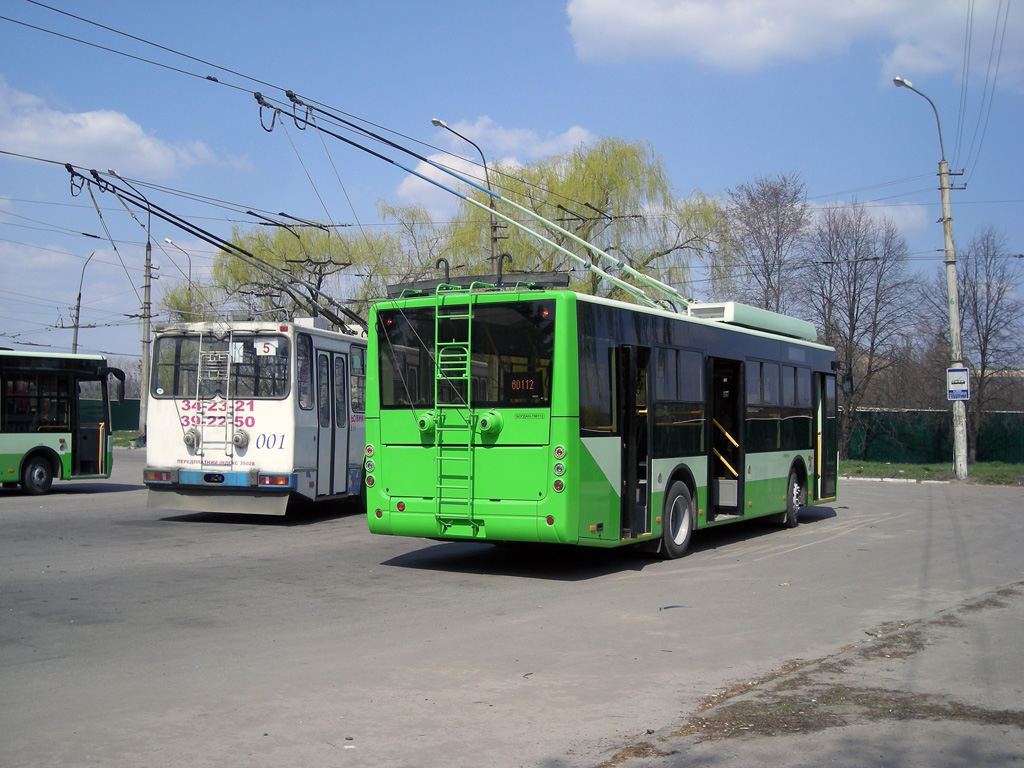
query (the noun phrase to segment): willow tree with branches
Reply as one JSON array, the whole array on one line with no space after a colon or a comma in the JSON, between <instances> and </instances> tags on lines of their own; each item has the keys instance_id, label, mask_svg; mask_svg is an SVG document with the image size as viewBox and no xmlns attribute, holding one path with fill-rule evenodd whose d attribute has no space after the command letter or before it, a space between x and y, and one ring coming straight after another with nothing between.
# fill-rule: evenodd
<instances>
[{"instance_id":1,"label":"willow tree with branches","mask_svg":"<svg viewBox=\"0 0 1024 768\"><path fill-rule=\"evenodd\" d=\"M490 168L491 187L501 195L642 272L690 293L690 260L707 252L715 229L718 209L715 203L698 192L688 199L677 199L662 161L647 142L627 142L618 138L605 138L590 146L580 145L570 152L526 165L497 164ZM569 272L574 290L625 299L624 291L584 268L567 255L514 225L498 220L498 252L512 255L511 271ZM448 252L455 261L476 272L495 269L486 263L490 253L491 219L486 193L471 189L467 194L479 204L462 203L451 229ZM496 209L518 224L608 272L615 274L613 265L565 233L499 202ZM614 274L627 282L634 282L623 275Z\"/></svg>"}]
</instances>

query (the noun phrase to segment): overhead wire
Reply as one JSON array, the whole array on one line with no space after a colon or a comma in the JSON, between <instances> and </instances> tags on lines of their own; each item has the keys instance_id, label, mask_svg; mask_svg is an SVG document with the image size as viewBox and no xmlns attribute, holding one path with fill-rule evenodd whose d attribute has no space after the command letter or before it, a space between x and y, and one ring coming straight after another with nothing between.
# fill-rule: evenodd
<instances>
[{"instance_id":1,"label":"overhead wire","mask_svg":"<svg viewBox=\"0 0 1024 768\"><path fill-rule=\"evenodd\" d=\"M996 22L993 29L993 37L989 59L989 67L986 73L986 92L988 92L989 78L991 74L991 89L989 93L987 107L985 105L985 94L983 94L978 123L980 123L984 111L984 123L981 129L981 135L977 142L977 150L974 151L975 143L972 137L972 145L965 162L965 167L973 159L970 170L966 176L965 182L969 183L977 166L986 135L995 95L995 88L997 83L1006 31L1010 4L1010 0L1005 0L1005 9L1003 13L1002 32L999 31L999 11L1004 9L1003 0L1000 1L996 14ZM998 50L995 41L997 33L999 37ZM992 60L995 55L994 71ZM976 124L975 131L976 137L978 129Z\"/></svg>"},{"instance_id":2,"label":"overhead wire","mask_svg":"<svg viewBox=\"0 0 1024 768\"><path fill-rule=\"evenodd\" d=\"M967 17L965 23L963 59L961 67L961 85L957 121L955 132L954 149L952 158L954 167L959 167L959 154L961 145L964 122L966 118L967 102L973 33L973 24L975 4L975 0L969 0L966 4Z\"/></svg>"},{"instance_id":3,"label":"overhead wire","mask_svg":"<svg viewBox=\"0 0 1024 768\"><path fill-rule=\"evenodd\" d=\"M169 53L238 77L265 87L288 93L289 90L260 79L174 49L48 5L37 0L24 0L31 4ZM4 16L0 16L4 20L71 41L195 78L208 81L244 92L254 94L253 90L207 75L203 75L88 41ZM452 157L457 157L478 167L482 167L480 163L454 154L444 149L323 103L316 100L306 98L309 103L327 110L331 110L372 128L378 129L405 141L409 141ZM524 183L547 196L559 198L576 206L582 206L586 204L556 192L529 182ZM504 176L522 183L520 179L495 169L495 176ZM508 192L509 186L494 184ZM449 170L454 170L447 166L443 166Z\"/></svg>"}]
</instances>

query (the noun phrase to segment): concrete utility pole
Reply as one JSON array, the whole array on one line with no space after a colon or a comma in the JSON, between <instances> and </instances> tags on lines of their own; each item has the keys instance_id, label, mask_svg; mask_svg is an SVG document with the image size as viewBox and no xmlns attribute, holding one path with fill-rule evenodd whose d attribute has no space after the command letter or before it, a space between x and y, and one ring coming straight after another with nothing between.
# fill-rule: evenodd
<instances>
[{"instance_id":1,"label":"concrete utility pole","mask_svg":"<svg viewBox=\"0 0 1024 768\"><path fill-rule=\"evenodd\" d=\"M951 367L963 367L958 299L958 286L950 196L949 168L945 155L938 112L932 100L926 95L914 88L910 82L897 76L893 81L896 86L907 88L925 99L933 109L937 124L940 147L939 171L943 229L949 321ZM964 400L953 400L954 473L957 479L966 479L968 475L967 459L966 408Z\"/></svg>"},{"instance_id":2,"label":"concrete utility pole","mask_svg":"<svg viewBox=\"0 0 1024 768\"><path fill-rule=\"evenodd\" d=\"M151 234L152 212L147 198L125 179L111 169L107 171L129 187L147 203L146 243L145 252L143 304L142 311L142 356L140 369L141 379L139 430L139 436L142 445L145 445L146 437L148 410L147 406L150 378L151 321L152 313L151 294L152 272L152 249Z\"/></svg>"}]
</instances>

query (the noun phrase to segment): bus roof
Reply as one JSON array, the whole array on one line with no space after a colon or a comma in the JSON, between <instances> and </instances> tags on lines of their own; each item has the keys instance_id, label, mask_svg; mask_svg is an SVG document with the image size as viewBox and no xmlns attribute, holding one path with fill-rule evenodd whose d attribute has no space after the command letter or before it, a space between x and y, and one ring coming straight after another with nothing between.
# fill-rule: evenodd
<instances>
[{"instance_id":1,"label":"bus roof","mask_svg":"<svg viewBox=\"0 0 1024 768\"><path fill-rule=\"evenodd\" d=\"M618 307L641 313L657 315L683 321L706 325L725 326L737 332L785 340L793 343L830 349L817 341L817 331L814 325L807 321L735 302L711 303L692 303L687 311L675 312L671 310L648 307L628 302L576 292L568 289L550 288L542 283L531 285L524 275L516 275L520 280L514 283L506 278L506 283L500 287L478 288L475 295L488 297L488 300L530 300L557 295L573 295L579 301ZM397 303L421 306L434 302L436 284L401 298L395 296L375 302L376 307ZM465 285L457 286L465 291Z\"/></svg>"},{"instance_id":2,"label":"bus roof","mask_svg":"<svg viewBox=\"0 0 1024 768\"><path fill-rule=\"evenodd\" d=\"M14 359L24 359L45 360L49 359L61 361L87 361L104 362L105 358L101 355L94 354L72 353L38 352L34 351L20 350L0 349L0 360L9 358Z\"/></svg>"},{"instance_id":3,"label":"bus roof","mask_svg":"<svg viewBox=\"0 0 1024 768\"><path fill-rule=\"evenodd\" d=\"M305 331L321 331L325 333L343 333L354 338L365 337L365 329L350 324L345 331L334 330L326 319L320 318L295 317L290 320L206 321L194 322L177 322L158 325L154 330L159 334L224 333L230 330L235 331L261 333L270 333L287 332L293 329L301 329Z\"/></svg>"}]
</instances>

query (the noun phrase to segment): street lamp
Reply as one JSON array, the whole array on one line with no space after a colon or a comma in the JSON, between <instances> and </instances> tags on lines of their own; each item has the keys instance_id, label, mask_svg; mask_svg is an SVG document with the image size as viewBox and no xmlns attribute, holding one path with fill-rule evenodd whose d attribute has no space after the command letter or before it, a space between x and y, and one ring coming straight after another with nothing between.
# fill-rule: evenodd
<instances>
[{"instance_id":1,"label":"street lamp","mask_svg":"<svg viewBox=\"0 0 1024 768\"><path fill-rule=\"evenodd\" d=\"M470 144L479 152L481 156L487 190L491 190L486 159L482 150L477 144L449 126L443 120L436 118L432 118L430 123L436 127L444 128L456 136ZM495 209L494 198L489 195L488 200L489 207L492 212L490 216L490 240L491 258L492 264L496 262L497 223L494 214Z\"/></svg>"},{"instance_id":2,"label":"street lamp","mask_svg":"<svg viewBox=\"0 0 1024 768\"><path fill-rule=\"evenodd\" d=\"M95 254L94 250L87 258L83 264L81 272L80 281L76 303L74 329L73 327L72 353L76 355L78 346L78 335L80 324L80 318L82 291L84 280L85 269L89 262Z\"/></svg>"},{"instance_id":3,"label":"street lamp","mask_svg":"<svg viewBox=\"0 0 1024 768\"><path fill-rule=\"evenodd\" d=\"M938 111L930 98L912 86L911 82L901 77L896 77L893 81L896 87L906 88L924 98L933 109L937 125L940 147L939 173L944 237L944 243L951 354L951 365L955 367L962 366L961 334L959 316L957 270L956 265L950 197L949 167L945 157ZM953 400L954 471L957 479L965 480L968 474L967 462L966 415L964 400Z\"/></svg>"},{"instance_id":4,"label":"street lamp","mask_svg":"<svg viewBox=\"0 0 1024 768\"><path fill-rule=\"evenodd\" d=\"M183 253L186 257L188 261L188 269L187 280L188 290L190 297L190 301L191 303L192 280L191 276L192 272L191 258L189 253L175 243L169 238L165 238L164 240L166 244L170 245Z\"/></svg>"}]
</instances>

